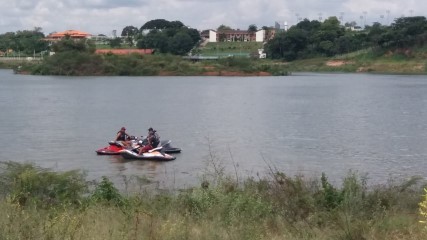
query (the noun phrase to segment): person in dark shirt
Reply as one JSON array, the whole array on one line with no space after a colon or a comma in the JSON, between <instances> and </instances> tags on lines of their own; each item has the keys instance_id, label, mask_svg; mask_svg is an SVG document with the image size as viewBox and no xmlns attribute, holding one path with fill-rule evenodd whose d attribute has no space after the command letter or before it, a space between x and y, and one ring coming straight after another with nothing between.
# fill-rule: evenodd
<instances>
[{"instance_id":1,"label":"person in dark shirt","mask_svg":"<svg viewBox=\"0 0 427 240\"><path fill-rule=\"evenodd\" d=\"M157 147L160 142L159 138L160 138L156 131L152 128L150 127L148 130L147 142L149 142L146 145L141 147L139 151L139 154L142 154L151 150L156 147Z\"/></svg>"},{"instance_id":2,"label":"person in dark shirt","mask_svg":"<svg viewBox=\"0 0 427 240\"><path fill-rule=\"evenodd\" d=\"M116 139L114 140L122 143L124 147L129 147L130 145L130 141L131 137L126 132L126 128L124 127L122 127L118 133L117 131Z\"/></svg>"}]
</instances>

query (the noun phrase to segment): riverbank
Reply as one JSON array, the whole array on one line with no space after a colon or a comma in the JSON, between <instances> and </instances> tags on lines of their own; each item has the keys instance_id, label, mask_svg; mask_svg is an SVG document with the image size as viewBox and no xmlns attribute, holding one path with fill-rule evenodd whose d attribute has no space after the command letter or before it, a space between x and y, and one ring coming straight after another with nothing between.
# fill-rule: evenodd
<instances>
[{"instance_id":1,"label":"riverbank","mask_svg":"<svg viewBox=\"0 0 427 240\"><path fill-rule=\"evenodd\" d=\"M290 73L283 70L282 66L267 60L253 60L255 59L233 57L207 61L192 61L184 59L180 56L164 55L135 55L120 56L108 54L104 55L99 55L82 52L64 52L45 58L42 63L23 62L19 69L14 68L17 73L28 73L36 75L54 75L77 76L266 76L289 75Z\"/></svg>"},{"instance_id":2,"label":"riverbank","mask_svg":"<svg viewBox=\"0 0 427 240\"><path fill-rule=\"evenodd\" d=\"M285 64L285 70L293 72L336 72L359 73L371 73L394 74L427 74L427 50L423 48L407 50L399 50L378 53L371 50L367 50L350 53L346 55L338 56L331 58L316 58L293 61Z\"/></svg>"},{"instance_id":3,"label":"riverbank","mask_svg":"<svg viewBox=\"0 0 427 240\"><path fill-rule=\"evenodd\" d=\"M186 60L178 56L166 55L141 56L135 55L124 56L83 54L78 55L58 54L50 57L41 62L37 61L0 61L0 68L12 68L23 74L46 75L91 76L278 76L289 75L293 72L330 72L363 73L402 74L427 74L427 53L422 49L410 51L398 51L381 54L366 50L331 58L312 58L287 62L264 59L255 59L234 57L215 60L197 61Z\"/></svg>"},{"instance_id":4,"label":"riverbank","mask_svg":"<svg viewBox=\"0 0 427 240\"><path fill-rule=\"evenodd\" d=\"M368 187L366 179L353 172L349 173L344 179L340 187L332 186L324 174L317 179L309 180L301 176L291 177L280 171L272 170L270 176L262 179L240 179L238 173L234 176L225 176L217 167L208 171L199 187L188 189L161 189L153 188L153 184L142 176L136 177L136 190L131 191L132 180L126 179L127 191L121 192L106 178L95 184L87 182L80 171L58 173L26 164L9 163L1 163L0 209L4 212L0 217L2 228L0 238L21 239L230 239L391 239L425 239L427 235L425 225L418 220L426 220L419 213L418 203L424 200L420 179L415 178L402 182L391 181L386 185Z\"/></svg>"}]
</instances>

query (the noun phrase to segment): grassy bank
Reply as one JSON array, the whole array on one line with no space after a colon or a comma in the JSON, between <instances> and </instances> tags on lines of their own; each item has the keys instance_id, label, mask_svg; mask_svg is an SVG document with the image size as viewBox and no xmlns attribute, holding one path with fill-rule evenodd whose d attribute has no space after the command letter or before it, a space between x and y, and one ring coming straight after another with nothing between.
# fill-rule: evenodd
<instances>
[{"instance_id":1,"label":"grassy bank","mask_svg":"<svg viewBox=\"0 0 427 240\"><path fill-rule=\"evenodd\" d=\"M16 69L17 67L28 63L28 61L24 59L8 60L4 60L0 58L0 69Z\"/></svg>"},{"instance_id":2,"label":"grassy bank","mask_svg":"<svg viewBox=\"0 0 427 240\"><path fill-rule=\"evenodd\" d=\"M253 54L257 54L259 49L263 49L263 44L259 42L219 42L213 43L215 42L211 42L206 44L206 46L200 47L195 50L193 54L199 54L205 56L215 56L224 57L232 55L235 56L241 56L248 57Z\"/></svg>"},{"instance_id":3,"label":"grassy bank","mask_svg":"<svg viewBox=\"0 0 427 240\"><path fill-rule=\"evenodd\" d=\"M192 61L184 59L180 56L166 55L135 55L119 56L110 54L102 55L97 55L88 53L70 52L56 54L46 59L41 64L27 63L22 63L21 72L39 75L56 75L79 76L156 76L160 75L181 76L247 76L270 75L287 75L280 65L271 64L271 61L265 60L255 60L247 58L234 57L222 58L217 60L203 61Z\"/></svg>"},{"instance_id":4,"label":"grassy bank","mask_svg":"<svg viewBox=\"0 0 427 240\"><path fill-rule=\"evenodd\" d=\"M110 54L104 55L97 55L86 52L63 52L44 59L42 63L34 62L20 62L22 72L31 74L44 75L96 76L100 75L111 76L156 76L160 75L177 76L267 76L288 75L293 72L347 72L351 73L360 72L395 74L427 74L427 48L415 48L413 49L404 49L385 52L376 51L369 49L330 58L314 58L287 62L275 60L250 58L237 56L221 58L217 60L189 61L179 56L167 55L147 55L143 56L137 55L118 56ZM233 45L238 43L222 43L220 54L236 55L239 50ZM0 63L0 67L9 67L16 68L18 63ZM214 53L213 46L204 48L205 54ZM246 47L251 51L260 46L246 43Z\"/></svg>"},{"instance_id":5,"label":"grassy bank","mask_svg":"<svg viewBox=\"0 0 427 240\"><path fill-rule=\"evenodd\" d=\"M332 186L325 175L313 180L298 176L291 177L272 169L270 176L257 179L240 179L236 176L224 176L217 166L201 183L199 187L177 191L153 190L149 181L138 181L137 192L119 192L107 178L97 183L86 182L84 175L77 171L58 173L28 165L29 164L1 163L0 179L1 183L0 220L0 239L255 239L426 239L427 233L424 225L418 222L421 218L418 204L422 199L422 187L418 179L414 178L404 182L390 182L385 185L368 187L366 179L351 171L339 186Z\"/></svg>"},{"instance_id":6,"label":"grassy bank","mask_svg":"<svg viewBox=\"0 0 427 240\"><path fill-rule=\"evenodd\" d=\"M404 50L399 50L384 52L376 52L371 49L352 53L331 58L315 58L295 61L283 64L286 71L295 72L353 72L351 73L360 72L395 74L427 74L427 48L416 48L418 49Z\"/></svg>"}]
</instances>

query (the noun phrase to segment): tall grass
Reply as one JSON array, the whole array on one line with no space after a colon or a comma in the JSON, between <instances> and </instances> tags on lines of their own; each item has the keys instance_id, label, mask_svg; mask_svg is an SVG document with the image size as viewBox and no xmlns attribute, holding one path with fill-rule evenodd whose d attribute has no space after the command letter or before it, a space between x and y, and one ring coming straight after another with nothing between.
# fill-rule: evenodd
<instances>
[{"instance_id":1,"label":"tall grass","mask_svg":"<svg viewBox=\"0 0 427 240\"><path fill-rule=\"evenodd\" d=\"M141 182L141 192L132 194L122 194L106 177L97 183L86 182L83 175L77 171L57 173L27 164L2 163L1 179L2 183L0 207L0 239L426 239L425 225L419 223L419 202L424 199L422 195L423 186L417 177L401 182L390 182L385 185L368 187L367 179L355 172L349 172L340 185L334 186L329 182L326 173L316 179L308 179L303 176L289 176L282 172L270 167L270 175L263 177L241 179L237 173L233 176L226 175L214 154L210 154L210 168L206 170L210 177L206 177L199 187L184 189L178 192L168 192L151 190ZM26 200L24 203L14 196L25 196Z\"/></svg>"},{"instance_id":2,"label":"tall grass","mask_svg":"<svg viewBox=\"0 0 427 240\"><path fill-rule=\"evenodd\" d=\"M263 44L259 42L217 42L215 43L209 43L204 47L197 49L197 53L201 55L208 56L226 56L231 55L240 56L238 55L244 56L248 56L252 53L258 53L258 49L263 48Z\"/></svg>"}]
</instances>

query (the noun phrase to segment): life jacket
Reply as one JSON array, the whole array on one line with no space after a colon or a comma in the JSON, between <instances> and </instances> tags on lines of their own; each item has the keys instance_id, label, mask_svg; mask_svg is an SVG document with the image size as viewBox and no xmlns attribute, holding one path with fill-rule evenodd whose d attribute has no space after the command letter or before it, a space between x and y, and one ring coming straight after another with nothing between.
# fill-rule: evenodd
<instances>
[{"instance_id":1,"label":"life jacket","mask_svg":"<svg viewBox=\"0 0 427 240\"><path fill-rule=\"evenodd\" d=\"M150 136L150 139L152 147L154 147L154 148L158 146L160 142L159 136L155 133L154 134Z\"/></svg>"}]
</instances>

